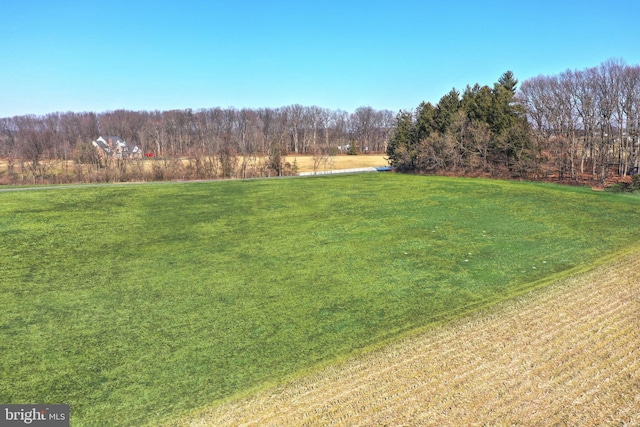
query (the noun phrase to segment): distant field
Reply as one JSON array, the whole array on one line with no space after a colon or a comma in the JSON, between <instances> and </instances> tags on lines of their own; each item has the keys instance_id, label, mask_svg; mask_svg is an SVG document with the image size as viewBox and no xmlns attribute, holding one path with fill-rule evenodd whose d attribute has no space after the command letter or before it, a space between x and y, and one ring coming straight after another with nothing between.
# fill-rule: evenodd
<instances>
[{"instance_id":1,"label":"distant field","mask_svg":"<svg viewBox=\"0 0 640 427\"><path fill-rule=\"evenodd\" d=\"M541 184L374 173L368 174L287 179L64 188L0 193L0 402L58 402L71 404L73 425L151 425L312 372L420 328L440 324L543 285L553 279L586 268L604 256L635 246L640 238L638 197Z\"/></svg>"},{"instance_id":2,"label":"distant field","mask_svg":"<svg viewBox=\"0 0 640 427\"><path fill-rule=\"evenodd\" d=\"M356 168L365 167L385 166L389 164L384 155L340 155L330 157L328 163L320 166L318 170L326 169L331 170ZM313 156L307 155L298 155L292 153L284 158L284 161L291 163L296 162L299 172L310 172L314 170L314 161ZM154 159L143 159L145 165L145 169L150 169ZM187 158L181 159L185 165L189 162Z\"/></svg>"},{"instance_id":3,"label":"distant field","mask_svg":"<svg viewBox=\"0 0 640 427\"><path fill-rule=\"evenodd\" d=\"M330 157L329 162L325 163L318 167L318 170L331 170L381 166L386 166L388 163L385 155L341 155ZM313 156L301 155L290 155L284 160L290 163L296 162L298 167L298 172L309 172L314 171L314 161ZM64 169L65 165L63 161L53 161L49 167L54 173L62 173ZM155 159L142 159L144 171L150 171ZM0 174L7 170L7 163L5 159L0 159ZM72 175L74 165L72 161L68 161L67 166ZM84 170L85 174L92 167L89 165L85 165ZM188 164L188 159L182 159L183 164ZM16 169L20 166L16 165Z\"/></svg>"},{"instance_id":4,"label":"distant field","mask_svg":"<svg viewBox=\"0 0 640 427\"><path fill-rule=\"evenodd\" d=\"M328 170L346 169L368 167L387 166L388 162L385 155L341 155L339 156L334 156L330 159L332 164L327 167ZM287 157L287 161L291 162L294 160L296 161L300 172L309 172L313 171L313 156L295 156L291 155ZM317 170L323 170L322 166Z\"/></svg>"},{"instance_id":5,"label":"distant field","mask_svg":"<svg viewBox=\"0 0 640 427\"><path fill-rule=\"evenodd\" d=\"M228 403L182 420L178 424L194 427L211 426L298 426L302 425L367 426L398 425L520 425L524 426L573 425L577 426L640 425L640 255L636 252L590 272L559 281L550 287L496 306L489 312L482 312L404 340L301 379L291 384Z\"/></svg>"}]
</instances>

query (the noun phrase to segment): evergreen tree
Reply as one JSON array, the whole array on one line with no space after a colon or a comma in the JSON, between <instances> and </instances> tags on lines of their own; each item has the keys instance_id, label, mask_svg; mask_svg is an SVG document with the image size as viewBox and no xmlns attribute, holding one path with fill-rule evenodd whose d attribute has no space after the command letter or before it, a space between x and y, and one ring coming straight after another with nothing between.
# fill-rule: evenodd
<instances>
[{"instance_id":1,"label":"evergreen tree","mask_svg":"<svg viewBox=\"0 0 640 427\"><path fill-rule=\"evenodd\" d=\"M511 92L512 95L515 95L518 81L514 76L513 71L507 71L501 75L501 76L498 80L498 84L507 90Z\"/></svg>"},{"instance_id":2,"label":"evergreen tree","mask_svg":"<svg viewBox=\"0 0 640 427\"><path fill-rule=\"evenodd\" d=\"M507 71L499 78L493 89L493 104L490 111L489 118L489 125L496 134L502 134L517 123L520 112L515 101L515 93L518 80L514 78L512 71Z\"/></svg>"},{"instance_id":3,"label":"evergreen tree","mask_svg":"<svg viewBox=\"0 0 640 427\"><path fill-rule=\"evenodd\" d=\"M396 124L388 143L387 150L387 154L390 165L400 170L411 171L415 169L416 150L417 140L417 135L413 116L412 112L400 111L396 117Z\"/></svg>"},{"instance_id":4,"label":"evergreen tree","mask_svg":"<svg viewBox=\"0 0 640 427\"><path fill-rule=\"evenodd\" d=\"M489 125L495 136L495 140L492 152L494 164L504 165L513 176L516 168L521 171L531 169L531 163L535 161L535 155L526 117L521 107L515 100L516 87L518 82L511 71L506 71L498 80L493 89L493 102L489 117Z\"/></svg>"},{"instance_id":5,"label":"evergreen tree","mask_svg":"<svg viewBox=\"0 0 640 427\"><path fill-rule=\"evenodd\" d=\"M455 88L441 98L436 107L434 116L434 120L436 128L441 134L445 134L449 129L453 120L454 115L457 113L461 106L460 97L460 94Z\"/></svg>"},{"instance_id":6,"label":"evergreen tree","mask_svg":"<svg viewBox=\"0 0 640 427\"><path fill-rule=\"evenodd\" d=\"M493 94L491 89L486 85L481 87L479 84L475 84L472 89L469 85L463 94L461 102L461 107L471 121L489 122L489 117L493 102Z\"/></svg>"},{"instance_id":7,"label":"evergreen tree","mask_svg":"<svg viewBox=\"0 0 640 427\"><path fill-rule=\"evenodd\" d=\"M436 110L434 106L430 103L422 102L418 107L416 114L416 137L418 141L423 140L431 135L431 133L437 130L437 126L435 120Z\"/></svg>"},{"instance_id":8,"label":"evergreen tree","mask_svg":"<svg viewBox=\"0 0 640 427\"><path fill-rule=\"evenodd\" d=\"M400 170L431 172L438 173L444 171L490 172L493 176L524 176L535 170L536 153L531 138L525 114L514 98L518 82L511 71L503 73L493 87L479 85L467 86L462 96L455 88L441 98L436 106L423 102L418 106L415 117L410 113L402 112L396 117L396 128L389 142L387 151L391 165Z\"/></svg>"}]
</instances>

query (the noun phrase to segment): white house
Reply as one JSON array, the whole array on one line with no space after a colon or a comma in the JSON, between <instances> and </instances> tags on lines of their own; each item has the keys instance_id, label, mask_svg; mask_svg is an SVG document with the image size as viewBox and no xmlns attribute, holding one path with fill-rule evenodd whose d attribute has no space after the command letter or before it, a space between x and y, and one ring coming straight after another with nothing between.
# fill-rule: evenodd
<instances>
[{"instance_id":1,"label":"white house","mask_svg":"<svg viewBox=\"0 0 640 427\"><path fill-rule=\"evenodd\" d=\"M101 156L122 159L142 157L142 152L137 145L128 143L117 136L109 136L105 137L99 136L101 137L91 142L97 149Z\"/></svg>"}]
</instances>

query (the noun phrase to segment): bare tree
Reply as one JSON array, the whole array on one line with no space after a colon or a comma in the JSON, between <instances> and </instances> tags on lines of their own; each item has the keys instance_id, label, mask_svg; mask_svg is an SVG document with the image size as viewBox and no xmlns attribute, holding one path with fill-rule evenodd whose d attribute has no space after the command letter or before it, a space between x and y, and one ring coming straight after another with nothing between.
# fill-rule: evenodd
<instances>
[{"instance_id":1,"label":"bare tree","mask_svg":"<svg viewBox=\"0 0 640 427\"><path fill-rule=\"evenodd\" d=\"M589 166L592 179L603 182L613 173L625 176L630 168L638 163L638 101L640 97L640 72L637 67L628 67L620 60L611 59L598 66L579 71L568 71L552 77L540 76L526 81L521 85L518 97L525 109L535 134L544 146L557 172L562 177L567 170L571 179L577 179L578 173L584 174Z\"/></svg>"}]
</instances>

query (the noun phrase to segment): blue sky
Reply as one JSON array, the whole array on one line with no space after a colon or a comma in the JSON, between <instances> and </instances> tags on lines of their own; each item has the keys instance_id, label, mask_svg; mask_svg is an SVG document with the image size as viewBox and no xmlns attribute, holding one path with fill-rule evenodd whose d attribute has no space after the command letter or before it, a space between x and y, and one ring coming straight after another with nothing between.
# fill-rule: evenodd
<instances>
[{"instance_id":1,"label":"blue sky","mask_svg":"<svg viewBox=\"0 0 640 427\"><path fill-rule=\"evenodd\" d=\"M597 65L610 58L621 58L631 65L640 64L640 0L533 1L379 0L294 0L129 1L1 0L0 15L0 117L61 111L154 110L221 107L256 108L298 104L351 111L362 105L395 111L413 109L422 101L436 102L453 87L463 89L468 84L493 84L505 70L512 70L520 81L542 74L555 75L567 69L582 69Z\"/></svg>"}]
</instances>

